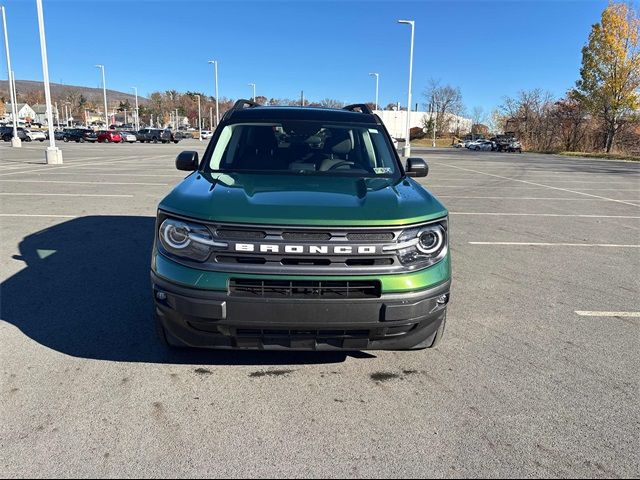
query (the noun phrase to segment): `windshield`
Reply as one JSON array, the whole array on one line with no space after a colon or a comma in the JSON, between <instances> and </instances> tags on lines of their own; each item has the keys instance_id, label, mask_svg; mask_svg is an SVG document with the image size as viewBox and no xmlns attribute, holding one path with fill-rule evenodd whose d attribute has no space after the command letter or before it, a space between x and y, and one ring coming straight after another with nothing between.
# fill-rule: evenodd
<instances>
[{"instance_id":1,"label":"windshield","mask_svg":"<svg viewBox=\"0 0 640 480\"><path fill-rule=\"evenodd\" d=\"M212 171L235 172L305 174L354 176L365 177L389 177L399 175L398 167L390 145L383 130L377 125L332 124L313 121L286 121L279 123L242 123L227 125L220 133L208 164Z\"/></svg>"}]
</instances>

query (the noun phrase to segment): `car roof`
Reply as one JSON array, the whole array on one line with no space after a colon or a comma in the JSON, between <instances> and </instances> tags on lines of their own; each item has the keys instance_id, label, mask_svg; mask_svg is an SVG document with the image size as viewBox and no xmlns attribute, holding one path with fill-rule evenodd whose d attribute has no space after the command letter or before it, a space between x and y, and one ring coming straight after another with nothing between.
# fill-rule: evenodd
<instances>
[{"instance_id":1,"label":"car roof","mask_svg":"<svg viewBox=\"0 0 640 480\"><path fill-rule=\"evenodd\" d=\"M257 106L257 107L237 109L232 110L228 120L233 122L247 120L266 120L270 121L287 120L313 120L327 122L352 123L379 124L376 115L338 109L334 109L314 107L274 106Z\"/></svg>"}]
</instances>

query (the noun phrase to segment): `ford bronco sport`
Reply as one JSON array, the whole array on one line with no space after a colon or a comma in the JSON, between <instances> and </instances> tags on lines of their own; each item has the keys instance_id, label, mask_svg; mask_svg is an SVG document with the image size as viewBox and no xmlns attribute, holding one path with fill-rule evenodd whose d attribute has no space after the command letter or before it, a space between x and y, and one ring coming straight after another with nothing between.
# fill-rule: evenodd
<instances>
[{"instance_id":1,"label":"ford bronco sport","mask_svg":"<svg viewBox=\"0 0 640 480\"><path fill-rule=\"evenodd\" d=\"M409 349L433 347L444 334L451 276L447 209L412 177L426 176L428 168L423 159L409 158L405 169L381 120L365 105L353 105L340 110L296 107L266 107L241 99L223 117L201 160L196 152L181 152L175 161L178 169L192 172L159 204L151 269L157 333L167 345L215 348L318 350Z\"/></svg>"}]
</instances>

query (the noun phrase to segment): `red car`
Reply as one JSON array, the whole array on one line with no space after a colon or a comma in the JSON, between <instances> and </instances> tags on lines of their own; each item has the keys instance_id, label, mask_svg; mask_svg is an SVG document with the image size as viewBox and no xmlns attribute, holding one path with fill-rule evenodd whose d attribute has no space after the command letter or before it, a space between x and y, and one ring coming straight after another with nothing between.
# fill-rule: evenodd
<instances>
[{"instance_id":1,"label":"red car","mask_svg":"<svg viewBox=\"0 0 640 480\"><path fill-rule=\"evenodd\" d=\"M112 131L100 131L97 137L97 141L100 143L104 142L107 143L111 142L115 143L119 143L123 140L121 136L118 132Z\"/></svg>"}]
</instances>

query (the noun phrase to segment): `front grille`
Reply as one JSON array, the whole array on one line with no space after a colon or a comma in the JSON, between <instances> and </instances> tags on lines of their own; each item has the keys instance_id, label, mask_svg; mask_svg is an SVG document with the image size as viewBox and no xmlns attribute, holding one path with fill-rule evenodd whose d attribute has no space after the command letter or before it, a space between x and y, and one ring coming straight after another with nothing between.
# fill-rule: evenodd
<instances>
[{"instance_id":1,"label":"front grille","mask_svg":"<svg viewBox=\"0 0 640 480\"><path fill-rule=\"evenodd\" d=\"M229 283L229 294L234 296L247 297L278 298L305 298L309 299L318 298L328 299L365 298L379 298L381 294L381 285L379 281L301 281L271 280L241 279L231 279Z\"/></svg>"},{"instance_id":2,"label":"front grille","mask_svg":"<svg viewBox=\"0 0 640 480\"><path fill-rule=\"evenodd\" d=\"M218 238L225 240L239 240L243 241L254 240L260 240L266 238L266 232L258 230L248 229L245 230L241 229L217 229L215 233Z\"/></svg>"},{"instance_id":3,"label":"front grille","mask_svg":"<svg viewBox=\"0 0 640 480\"><path fill-rule=\"evenodd\" d=\"M394 239L394 232L358 232L356 233L348 233L346 238L350 241L357 242L392 242Z\"/></svg>"},{"instance_id":4,"label":"front grille","mask_svg":"<svg viewBox=\"0 0 640 480\"><path fill-rule=\"evenodd\" d=\"M325 232L282 232L282 238L287 241L326 241L331 239L332 237L331 233Z\"/></svg>"}]
</instances>

